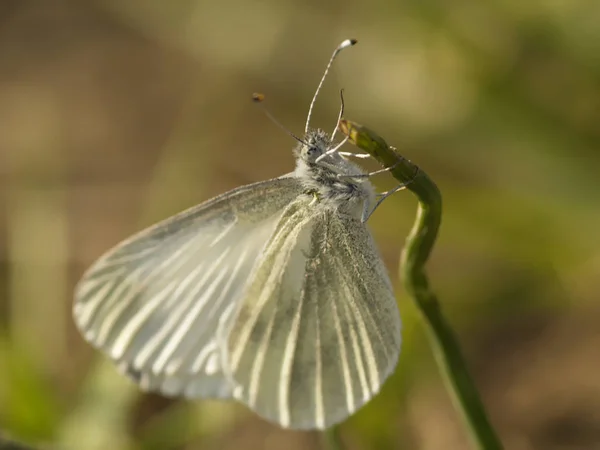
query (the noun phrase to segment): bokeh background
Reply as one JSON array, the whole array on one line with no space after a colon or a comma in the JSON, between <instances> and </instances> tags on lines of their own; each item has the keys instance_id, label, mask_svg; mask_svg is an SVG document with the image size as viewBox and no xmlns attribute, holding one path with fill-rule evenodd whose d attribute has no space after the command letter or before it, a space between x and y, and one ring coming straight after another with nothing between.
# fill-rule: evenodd
<instances>
[{"instance_id":1,"label":"bokeh background","mask_svg":"<svg viewBox=\"0 0 600 450\"><path fill-rule=\"evenodd\" d=\"M317 449L323 446L319 434L283 431L264 422L238 404L207 402L185 403L142 394L82 340L71 321L72 288L84 269L105 250L140 228L236 186L283 174L293 169L292 139L269 121L249 99L253 91L265 92L269 110L292 132L302 133L308 105L331 52L344 38L357 38L360 43L340 56L316 106L313 124L329 130L336 124L340 88L345 87L346 117L371 127L432 176L443 192L445 212L439 241L428 265L432 284L457 332L483 399L508 450L600 450L600 152L600 2L580 0L405 1L185 0L5 0L0 3L0 425L3 435L36 445L67 449ZM402 191L386 202L369 221L395 283L404 320L404 348L397 371L377 398L340 428L348 449L467 449L468 442L433 362L420 321L397 279L399 254L415 213L415 198ZM394 181L383 174L374 181L380 191L392 187Z\"/></svg>"}]
</instances>

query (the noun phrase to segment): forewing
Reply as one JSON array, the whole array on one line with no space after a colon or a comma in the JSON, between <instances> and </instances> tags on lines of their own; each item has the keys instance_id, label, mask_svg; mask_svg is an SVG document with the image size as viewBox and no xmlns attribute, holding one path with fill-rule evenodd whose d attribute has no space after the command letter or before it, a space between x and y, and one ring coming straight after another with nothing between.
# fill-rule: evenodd
<instances>
[{"instance_id":1,"label":"forewing","mask_svg":"<svg viewBox=\"0 0 600 450\"><path fill-rule=\"evenodd\" d=\"M286 206L301 193L301 187L295 178L285 177L238 188L168 219L136 235L120 244L103 256L86 272L76 288L74 310L76 324L89 342L107 353L120 367L146 390L159 391L168 395L184 395L190 397L230 397L231 386L223 374L221 357L216 340L217 330L233 316L246 283L279 219Z\"/></svg>"},{"instance_id":2,"label":"forewing","mask_svg":"<svg viewBox=\"0 0 600 450\"><path fill-rule=\"evenodd\" d=\"M306 217L308 207L297 202L289 207L267 248L241 306L236 319L232 322L225 354L226 366L237 385L234 395L263 417L289 428L325 428L345 419L376 394L395 367L400 349L400 317L390 281L372 238L364 224L348 216L340 216L329 210L319 211L311 217Z\"/></svg>"}]
</instances>

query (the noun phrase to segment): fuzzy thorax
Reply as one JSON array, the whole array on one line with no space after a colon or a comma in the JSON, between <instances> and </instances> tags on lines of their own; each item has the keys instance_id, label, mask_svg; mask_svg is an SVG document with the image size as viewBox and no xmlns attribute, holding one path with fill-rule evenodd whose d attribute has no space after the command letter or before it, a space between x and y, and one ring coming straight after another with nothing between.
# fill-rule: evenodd
<instances>
[{"instance_id":1,"label":"fuzzy thorax","mask_svg":"<svg viewBox=\"0 0 600 450\"><path fill-rule=\"evenodd\" d=\"M374 204L375 194L372 185L364 175L366 173L359 167L335 152L316 163L316 159L334 146L329 135L321 130L308 130L303 143L298 146L295 151L297 157L295 175L302 183L307 194L314 195L319 204L336 209L340 212L346 213L360 219L366 209L370 208ZM358 178L351 178L359 174Z\"/></svg>"}]
</instances>

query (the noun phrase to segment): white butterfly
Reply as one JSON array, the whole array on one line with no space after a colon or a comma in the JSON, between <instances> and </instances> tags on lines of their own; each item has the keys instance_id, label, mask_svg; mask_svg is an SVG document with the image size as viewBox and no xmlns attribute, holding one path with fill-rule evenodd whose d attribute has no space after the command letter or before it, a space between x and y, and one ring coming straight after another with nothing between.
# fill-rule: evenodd
<instances>
[{"instance_id":1,"label":"white butterfly","mask_svg":"<svg viewBox=\"0 0 600 450\"><path fill-rule=\"evenodd\" d=\"M344 420L373 397L395 368L400 350L400 317L390 280L365 222L374 205L375 193L364 172L333 145L332 137L320 130L308 130L297 149L297 166L293 174L237 188L157 224L123 242L100 258L85 274L75 290L74 318L85 339L102 350L145 389L171 396L235 398L266 419L290 429L322 429ZM356 41L345 41L336 50L327 68L339 51Z\"/></svg>"}]
</instances>

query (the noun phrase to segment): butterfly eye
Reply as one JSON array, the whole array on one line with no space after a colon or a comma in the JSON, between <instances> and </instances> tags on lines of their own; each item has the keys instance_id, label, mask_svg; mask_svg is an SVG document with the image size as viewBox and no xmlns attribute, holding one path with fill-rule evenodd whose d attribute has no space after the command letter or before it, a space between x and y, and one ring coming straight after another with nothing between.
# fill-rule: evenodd
<instances>
[{"instance_id":1,"label":"butterfly eye","mask_svg":"<svg viewBox=\"0 0 600 450\"><path fill-rule=\"evenodd\" d=\"M307 150L307 155L313 157L317 156L321 154L321 152L319 148L314 146L309 146Z\"/></svg>"}]
</instances>

